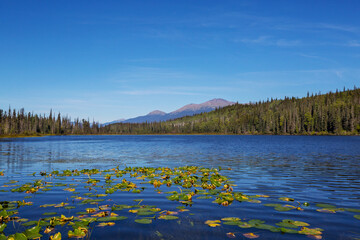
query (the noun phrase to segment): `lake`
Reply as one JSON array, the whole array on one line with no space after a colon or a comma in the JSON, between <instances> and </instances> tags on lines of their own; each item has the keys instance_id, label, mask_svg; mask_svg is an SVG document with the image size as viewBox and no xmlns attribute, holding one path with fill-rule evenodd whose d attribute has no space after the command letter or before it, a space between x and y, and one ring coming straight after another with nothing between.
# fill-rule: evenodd
<instances>
[{"instance_id":1,"label":"lake","mask_svg":"<svg viewBox=\"0 0 360 240\"><path fill-rule=\"evenodd\" d=\"M42 222L50 221L50 217L42 213L53 212L54 216L78 216L88 208L96 208L99 213L99 205L115 206L123 204L131 207L117 210L105 209L108 213L112 212L127 218L123 220L115 220L115 225L102 227L96 222L90 222L86 238L95 239L225 239L233 237L243 239L259 236L259 239L331 239L360 239L360 162L360 137L354 136L257 136L179 135L149 136L57 136L33 138L0 138L0 169L4 174L0 179L0 200L5 207L5 201L13 202L18 201L32 202L32 206L8 207L7 211L19 211L14 216L20 218L8 222L4 232L5 236L23 231L33 226L27 221L46 219ZM232 190L222 190L222 186L218 188L220 192L200 192L193 195L191 201L169 200L169 196L174 196L173 191L188 193L204 189L194 184L188 188L182 188L174 184L168 188L165 184L156 188L147 182L153 178L141 179L141 174L133 167L147 167L151 168L166 167L173 169L184 166L197 166L199 171L194 175L198 182L205 172L210 170L210 175L218 172L231 180ZM91 175L47 175L54 171L91 169L108 170L116 167L131 170L120 176L113 173L107 178L112 180L105 183L107 171L94 175L100 182L91 189L85 182ZM137 185L140 193L129 191L116 191L112 193L104 193L113 184L119 183L125 178ZM228 207L214 202L221 191L231 193L242 192L247 199L230 201ZM75 229L70 223L55 226L54 232L44 233L46 222L41 227L42 240L57 232L61 232L63 240L68 238L68 231ZM39 180L44 184L38 191L31 193L12 190ZM291 232L319 228L320 234L300 234ZM139 214L138 209L149 209L161 208L161 212L154 210L153 214ZM58 204L66 203L67 207L39 207L45 204ZM168 211L167 216L177 216L172 220L162 220L159 216L164 216L164 210ZM207 220L219 220L220 225L211 227ZM152 220L150 224L141 224L134 220L144 219ZM294 224L292 221L284 223L285 219L303 222L309 225ZM83 199L98 200L98 204L91 202L83 202ZM220 220L229 217L240 218L241 220ZM167 179L159 177L160 182ZM247 233L254 235L242 235Z\"/></svg>"}]
</instances>

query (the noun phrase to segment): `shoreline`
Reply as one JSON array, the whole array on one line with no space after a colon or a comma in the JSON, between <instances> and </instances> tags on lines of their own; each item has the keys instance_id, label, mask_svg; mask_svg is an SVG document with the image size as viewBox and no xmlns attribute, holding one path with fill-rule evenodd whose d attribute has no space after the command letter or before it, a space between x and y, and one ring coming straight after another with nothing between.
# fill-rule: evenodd
<instances>
[{"instance_id":1,"label":"shoreline","mask_svg":"<svg viewBox=\"0 0 360 240\"><path fill-rule=\"evenodd\" d=\"M298 134L262 134L254 133L242 134L220 133L155 133L133 134L59 134L61 135L53 134L40 134L26 135L22 134L16 135L0 135L0 138L32 138L37 137L58 136L178 136L176 135L183 136L189 135L198 136L206 136L204 135L215 136L217 135L222 136L360 136L360 134L355 134L351 133L345 134L340 134L322 133L316 132L318 133Z\"/></svg>"}]
</instances>

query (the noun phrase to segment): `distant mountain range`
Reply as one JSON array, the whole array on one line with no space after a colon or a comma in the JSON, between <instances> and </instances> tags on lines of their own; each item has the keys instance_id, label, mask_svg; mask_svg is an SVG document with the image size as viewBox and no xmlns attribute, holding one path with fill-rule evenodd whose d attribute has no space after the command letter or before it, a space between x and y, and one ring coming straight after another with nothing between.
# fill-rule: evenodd
<instances>
[{"instance_id":1,"label":"distant mountain range","mask_svg":"<svg viewBox=\"0 0 360 240\"><path fill-rule=\"evenodd\" d=\"M209 112L216 109L216 108L220 108L234 104L235 103L226 100L217 98L200 104L189 104L169 113L166 113L162 111L158 110L153 111L146 115L128 119L125 120L123 119L116 120L102 125L107 125L115 123L134 123L155 122L164 121L178 118L186 116L190 116L201 113L205 112Z\"/></svg>"}]
</instances>

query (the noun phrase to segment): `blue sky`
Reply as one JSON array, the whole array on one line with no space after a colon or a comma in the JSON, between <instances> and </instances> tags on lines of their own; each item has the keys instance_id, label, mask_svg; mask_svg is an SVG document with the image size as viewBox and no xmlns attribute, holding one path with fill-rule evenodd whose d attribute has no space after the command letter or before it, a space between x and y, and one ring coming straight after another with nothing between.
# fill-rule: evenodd
<instances>
[{"instance_id":1,"label":"blue sky","mask_svg":"<svg viewBox=\"0 0 360 240\"><path fill-rule=\"evenodd\" d=\"M360 1L319 1L308 0L296 1L240 0L228 1L194 0L168 1L23 1L1 0L0 8L0 108L7 110L9 106L39 113L47 113L51 110L73 117L87 118L101 122L144 115L155 109L169 112L189 103L200 103L216 97L243 103L287 96L303 97L308 92L326 92L360 85Z\"/></svg>"}]
</instances>

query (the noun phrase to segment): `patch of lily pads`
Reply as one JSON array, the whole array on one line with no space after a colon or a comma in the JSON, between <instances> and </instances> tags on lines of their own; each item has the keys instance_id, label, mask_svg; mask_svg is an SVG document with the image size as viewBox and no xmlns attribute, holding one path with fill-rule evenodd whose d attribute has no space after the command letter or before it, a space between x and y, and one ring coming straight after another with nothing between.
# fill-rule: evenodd
<instances>
[{"instance_id":1,"label":"patch of lily pads","mask_svg":"<svg viewBox=\"0 0 360 240\"><path fill-rule=\"evenodd\" d=\"M283 212L292 211L316 210L319 214L345 212L359 213L360 209L350 208L341 208L324 203L315 203L313 208L308 208L310 204L306 202L301 203L290 197L272 198L266 195L250 195L233 190L236 186L228 177L221 174L221 168L206 168L194 166L186 166L175 168L126 167L122 170L118 167L106 170L93 169L71 170L33 173L34 181L22 183L16 180L5 182L1 187L2 192L6 191L10 194L26 194L24 200L14 201L0 200L0 240L5 239L23 240L30 239L47 239L60 240L65 235L70 238L89 238L91 232L96 231L96 227L110 227L116 225L118 221L133 222L140 224L151 224L155 222L170 221L192 216L189 206L207 201L225 207L235 204L261 204L266 207L270 207L277 211ZM276 233L297 234L304 235L321 240L324 230L319 228L310 226L310 223L289 219L270 224L258 219L242 219L238 216L204 221L206 225L214 228L227 225L243 229L252 228ZM138 198L145 189L149 187L162 194L169 200L181 204L175 209L164 209L159 206L142 204L144 200ZM54 191L64 191L64 200L57 202L51 202L41 205L36 203L37 198L33 198L31 202L26 199L41 193L48 194ZM132 193L135 197L133 204L109 204L112 195L122 194L122 192ZM25 208L36 208L32 220L21 218L21 210ZM258 234L250 233L241 234L247 238L257 238ZM230 238L234 238L236 233L230 232L225 235ZM58 214L64 208L70 215ZM360 219L360 215L356 214L353 218ZM37 208L49 210L45 213ZM71 183L65 183L67 179L71 179ZM5 172L1 172L0 176L4 176ZM163 189L169 187L169 192Z\"/></svg>"}]
</instances>

